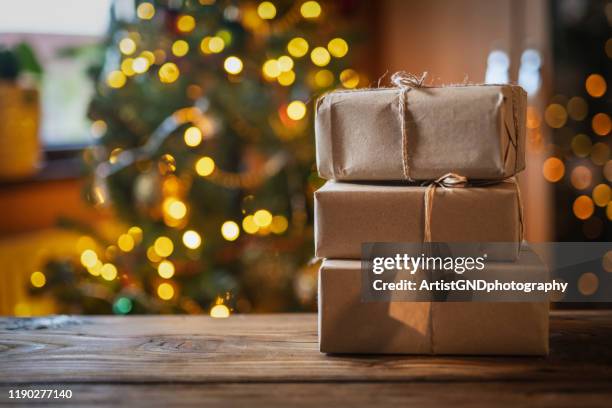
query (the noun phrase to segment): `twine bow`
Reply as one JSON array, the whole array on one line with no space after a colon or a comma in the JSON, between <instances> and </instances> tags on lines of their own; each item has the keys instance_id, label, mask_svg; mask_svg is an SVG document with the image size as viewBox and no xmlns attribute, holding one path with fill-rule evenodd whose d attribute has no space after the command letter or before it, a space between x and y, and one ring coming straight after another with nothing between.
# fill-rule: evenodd
<instances>
[{"instance_id":1,"label":"twine bow","mask_svg":"<svg viewBox=\"0 0 612 408\"><path fill-rule=\"evenodd\" d=\"M443 176L429 183L425 192L424 199L424 242L428 243L432 242L431 229L431 221L435 191L437 187L450 188L462 188L467 186L469 180L465 177L454 173L448 173Z\"/></svg>"},{"instance_id":2,"label":"twine bow","mask_svg":"<svg viewBox=\"0 0 612 408\"><path fill-rule=\"evenodd\" d=\"M416 75L402 71L394 73L391 77L391 82L400 89L399 99L398 114L400 120L400 124L402 140L402 157L403 171L405 179L411 181L409 164L408 163L408 139L405 114L408 92L413 89L423 87L427 72L424 72L420 77Z\"/></svg>"}]
</instances>

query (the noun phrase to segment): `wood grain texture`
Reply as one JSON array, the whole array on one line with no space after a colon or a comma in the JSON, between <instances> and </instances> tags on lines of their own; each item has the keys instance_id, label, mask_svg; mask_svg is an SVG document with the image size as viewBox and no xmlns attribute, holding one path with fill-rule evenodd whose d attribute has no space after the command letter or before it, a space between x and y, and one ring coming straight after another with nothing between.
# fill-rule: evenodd
<instances>
[{"instance_id":1,"label":"wood grain texture","mask_svg":"<svg viewBox=\"0 0 612 408\"><path fill-rule=\"evenodd\" d=\"M226 320L197 316L82 317L51 321L0 319L0 398L6 398L6 389L49 384L62 385L78 391L80 404L86 404L106 394L111 402L125 393L127 400L143 393L151 403L194 401L221 401L223 394L244 402L252 398L264 401L277 396L317 405L335 399L370 404L376 396L428 406L434 403L463 405L472 397L508 404L525 403L536 406L564 405L573 403L607 401L612 395L612 311L571 312L554 310L551 317L551 356L544 358L409 356L330 356L318 352L315 315L235 315Z\"/></svg>"}]
</instances>

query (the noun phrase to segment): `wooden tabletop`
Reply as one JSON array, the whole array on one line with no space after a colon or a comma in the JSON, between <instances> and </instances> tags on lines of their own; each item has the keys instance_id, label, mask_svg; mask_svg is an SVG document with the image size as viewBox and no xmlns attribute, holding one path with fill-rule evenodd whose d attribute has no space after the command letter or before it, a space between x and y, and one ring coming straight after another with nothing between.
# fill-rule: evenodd
<instances>
[{"instance_id":1,"label":"wooden tabletop","mask_svg":"<svg viewBox=\"0 0 612 408\"><path fill-rule=\"evenodd\" d=\"M55 400L50 402L80 404L166 406L214 404L225 406L364 406L416 404L420 407L457 405L560 406L609 406L612 395L612 311L553 311L551 318L551 355L547 358L414 356L330 356L318 352L316 318L315 314L269 315L234 315L225 320L198 316L63 317L31 319L0 319L0 404L17 402L8 398L10 389L71 389L73 395L70 401Z\"/></svg>"}]
</instances>

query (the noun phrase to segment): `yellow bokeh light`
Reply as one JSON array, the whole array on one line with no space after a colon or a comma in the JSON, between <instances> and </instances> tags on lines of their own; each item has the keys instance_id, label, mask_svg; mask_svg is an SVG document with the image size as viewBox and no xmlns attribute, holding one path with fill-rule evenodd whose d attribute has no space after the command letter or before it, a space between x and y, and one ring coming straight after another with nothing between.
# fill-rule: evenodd
<instances>
[{"instance_id":1,"label":"yellow bokeh light","mask_svg":"<svg viewBox=\"0 0 612 408\"><path fill-rule=\"evenodd\" d=\"M169 62L162 65L159 70L158 74L161 82L164 83L170 83L174 82L179 78L180 72L176 64L172 63L173 62Z\"/></svg>"},{"instance_id":2,"label":"yellow bokeh light","mask_svg":"<svg viewBox=\"0 0 612 408\"><path fill-rule=\"evenodd\" d=\"M159 297L163 300L169 300L173 298L175 292L173 287L171 284L164 282L159 285L157 289L157 293Z\"/></svg>"},{"instance_id":3,"label":"yellow bokeh light","mask_svg":"<svg viewBox=\"0 0 612 408\"><path fill-rule=\"evenodd\" d=\"M193 147L197 146L202 142L202 138L203 138L202 132L198 127L192 126L188 128L187 128L184 133L184 141L187 146Z\"/></svg>"},{"instance_id":4,"label":"yellow bokeh light","mask_svg":"<svg viewBox=\"0 0 612 408\"><path fill-rule=\"evenodd\" d=\"M154 246L152 246L147 249L147 253L146 253L148 260L154 263L160 262L163 258L159 256L155 250Z\"/></svg>"},{"instance_id":5,"label":"yellow bokeh light","mask_svg":"<svg viewBox=\"0 0 612 408\"><path fill-rule=\"evenodd\" d=\"M285 86L289 86L294 83L296 76L294 71L290 70L291 71L283 72L278 76L277 80L280 85Z\"/></svg>"},{"instance_id":6,"label":"yellow bokeh light","mask_svg":"<svg viewBox=\"0 0 612 408\"><path fill-rule=\"evenodd\" d=\"M147 71L150 65L148 60L144 57L139 57L134 59L132 64L132 68L134 72L139 74L143 73Z\"/></svg>"},{"instance_id":7,"label":"yellow bokeh light","mask_svg":"<svg viewBox=\"0 0 612 408\"><path fill-rule=\"evenodd\" d=\"M164 201L164 209L167 214L172 218L178 220L182 219L186 216L187 212L187 207L185 203L177 199L173 198L169 198Z\"/></svg>"},{"instance_id":8,"label":"yellow bokeh light","mask_svg":"<svg viewBox=\"0 0 612 408\"><path fill-rule=\"evenodd\" d=\"M36 271L31 274L30 278L30 282L34 287L39 288L43 287L46 283L46 277L43 273L39 271Z\"/></svg>"},{"instance_id":9,"label":"yellow bokeh light","mask_svg":"<svg viewBox=\"0 0 612 408\"><path fill-rule=\"evenodd\" d=\"M139 227L137 226L133 226L128 229L128 234L134 239L135 243L139 243L142 239L143 234L143 230Z\"/></svg>"},{"instance_id":10,"label":"yellow bokeh light","mask_svg":"<svg viewBox=\"0 0 612 408\"><path fill-rule=\"evenodd\" d=\"M261 210L256 211L253 216L253 220L256 225L261 228L270 226L272 222L272 215L269 211L264 209L259 209Z\"/></svg>"},{"instance_id":11,"label":"yellow bokeh light","mask_svg":"<svg viewBox=\"0 0 612 408\"><path fill-rule=\"evenodd\" d=\"M277 234L281 234L285 232L287 230L288 226L288 221L286 217L282 215L275 215L272 220L272 222L270 228L273 233Z\"/></svg>"},{"instance_id":12,"label":"yellow bokeh light","mask_svg":"<svg viewBox=\"0 0 612 408\"><path fill-rule=\"evenodd\" d=\"M196 249L200 246L202 241L201 237L196 231L192 230L188 230L186 231L185 231L182 237L182 241L185 246L186 247L190 249Z\"/></svg>"},{"instance_id":13,"label":"yellow bokeh light","mask_svg":"<svg viewBox=\"0 0 612 408\"><path fill-rule=\"evenodd\" d=\"M231 221L227 221L222 224L221 231L221 233L224 238L225 239L229 241L234 241L239 237L240 231L240 230L238 226L235 222Z\"/></svg>"},{"instance_id":14,"label":"yellow bokeh light","mask_svg":"<svg viewBox=\"0 0 612 408\"><path fill-rule=\"evenodd\" d=\"M573 210L574 214L578 219L585 220L591 217L594 211L594 204L592 200L589 196L585 195L581 195L574 201L573 206Z\"/></svg>"},{"instance_id":15,"label":"yellow bokeh light","mask_svg":"<svg viewBox=\"0 0 612 408\"><path fill-rule=\"evenodd\" d=\"M209 157L205 156L197 161L195 165L195 169L198 175L205 177L213 173L215 169L215 163L213 159Z\"/></svg>"},{"instance_id":16,"label":"yellow bokeh light","mask_svg":"<svg viewBox=\"0 0 612 408\"><path fill-rule=\"evenodd\" d=\"M293 69L294 65L294 62L292 58L288 56L284 55L277 59L278 66L280 71L283 72L287 72Z\"/></svg>"},{"instance_id":17,"label":"yellow bokeh light","mask_svg":"<svg viewBox=\"0 0 612 408\"><path fill-rule=\"evenodd\" d=\"M127 58L122 61L121 66L121 70L125 75L129 77L135 75L136 73L133 68L134 59L132 58Z\"/></svg>"},{"instance_id":18,"label":"yellow bokeh light","mask_svg":"<svg viewBox=\"0 0 612 408\"><path fill-rule=\"evenodd\" d=\"M163 258L165 258L171 255L174 249L173 242L168 237L164 236L160 236L155 240L154 245L154 249L157 255Z\"/></svg>"},{"instance_id":19,"label":"yellow bokeh light","mask_svg":"<svg viewBox=\"0 0 612 408\"><path fill-rule=\"evenodd\" d=\"M325 88L329 87L333 84L334 80L334 76L332 72L331 71L326 69L322 69L317 72L314 77L314 81L316 86L320 88Z\"/></svg>"},{"instance_id":20,"label":"yellow bokeh light","mask_svg":"<svg viewBox=\"0 0 612 408\"><path fill-rule=\"evenodd\" d=\"M239 74L242 71L243 67L243 63L241 59L235 56L231 56L227 58L226 58L224 62L224 69L229 73L235 75Z\"/></svg>"},{"instance_id":21,"label":"yellow bokeh light","mask_svg":"<svg viewBox=\"0 0 612 408\"><path fill-rule=\"evenodd\" d=\"M126 77L124 73L120 71L116 70L115 71L111 71L107 76L106 80L109 87L117 89L122 87L125 85L126 81Z\"/></svg>"},{"instance_id":22,"label":"yellow bokeh light","mask_svg":"<svg viewBox=\"0 0 612 408\"><path fill-rule=\"evenodd\" d=\"M591 139L587 135L583 134L578 134L571 140L571 147L575 155L579 157L587 157L591 151L592 145Z\"/></svg>"},{"instance_id":23,"label":"yellow bokeh light","mask_svg":"<svg viewBox=\"0 0 612 408\"><path fill-rule=\"evenodd\" d=\"M325 66L329 63L331 58L329 53L326 48L321 47L317 47L312 50L312 51L310 55L312 62L316 65L321 67Z\"/></svg>"},{"instance_id":24,"label":"yellow bokeh light","mask_svg":"<svg viewBox=\"0 0 612 408\"><path fill-rule=\"evenodd\" d=\"M98 256L97 255L93 250L89 249L87 249L81 253L80 260L82 265L87 268L92 268L96 264L98 260Z\"/></svg>"},{"instance_id":25,"label":"yellow bokeh light","mask_svg":"<svg viewBox=\"0 0 612 408\"><path fill-rule=\"evenodd\" d=\"M597 113L592 120L592 126L593 130L597 135L601 136L605 136L609 134L612 129L612 121L610 118L610 116L605 113Z\"/></svg>"},{"instance_id":26,"label":"yellow bokeh light","mask_svg":"<svg viewBox=\"0 0 612 408\"><path fill-rule=\"evenodd\" d=\"M572 186L578 190L583 190L587 188L591 185L592 179L592 173L590 169L585 166L576 166L572 171L570 179Z\"/></svg>"},{"instance_id":27,"label":"yellow bokeh light","mask_svg":"<svg viewBox=\"0 0 612 408\"><path fill-rule=\"evenodd\" d=\"M146 2L142 2L144 3L139 4L137 8L137 16L141 19L145 20L149 20L153 18L155 14L155 8L152 3Z\"/></svg>"},{"instance_id":28,"label":"yellow bokeh light","mask_svg":"<svg viewBox=\"0 0 612 408\"><path fill-rule=\"evenodd\" d=\"M337 58L341 58L345 56L348 52L349 48L347 43L344 39L340 38L335 38L330 40L327 47L331 55Z\"/></svg>"},{"instance_id":29,"label":"yellow bokeh light","mask_svg":"<svg viewBox=\"0 0 612 408\"><path fill-rule=\"evenodd\" d=\"M564 126L567 120L567 112L563 106L559 104L553 103L546 108L544 117L546 122L550 127L555 128L560 128Z\"/></svg>"},{"instance_id":30,"label":"yellow bokeh light","mask_svg":"<svg viewBox=\"0 0 612 408\"><path fill-rule=\"evenodd\" d=\"M164 260L159 263L157 270L158 274L161 278L168 279L172 278L173 277L175 272L175 268L173 263L167 260Z\"/></svg>"},{"instance_id":31,"label":"yellow bokeh light","mask_svg":"<svg viewBox=\"0 0 612 408\"><path fill-rule=\"evenodd\" d=\"M586 118L588 111L588 104L583 98L579 97L572 97L568 102L567 106L567 110L569 115L573 120L580 121Z\"/></svg>"},{"instance_id":32,"label":"yellow bokeh light","mask_svg":"<svg viewBox=\"0 0 612 408\"><path fill-rule=\"evenodd\" d=\"M184 56L185 55L189 52L189 45L186 41L182 40L176 40L172 45L172 52L175 56L180 57Z\"/></svg>"},{"instance_id":33,"label":"yellow bokeh light","mask_svg":"<svg viewBox=\"0 0 612 408\"><path fill-rule=\"evenodd\" d=\"M607 85L605 79L601 75L597 74L592 74L587 77L585 83L585 87L588 94L593 97L597 98L601 97L605 94L607 89Z\"/></svg>"},{"instance_id":34,"label":"yellow bokeh light","mask_svg":"<svg viewBox=\"0 0 612 408\"><path fill-rule=\"evenodd\" d=\"M287 50L291 56L298 58L302 57L307 54L309 47L308 42L304 38L300 37L296 37L289 41L287 46Z\"/></svg>"},{"instance_id":35,"label":"yellow bokeh light","mask_svg":"<svg viewBox=\"0 0 612 408\"><path fill-rule=\"evenodd\" d=\"M293 120L300 120L304 118L306 114L306 106L303 102L299 101L292 101L292 102L288 104L287 109L286 111L289 118Z\"/></svg>"},{"instance_id":36,"label":"yellow bokeh light","mask_svg":"<svg viewBox=\"0 0 612 408\"><path fill-rule=\"evenodd\" d=\"M242 224L243 230L249 234L255 234L258 230L259 228L257 224L255 223L253 215L248 215L243 219Z\"/></svg>"},{"instance_id":37,"label":"yellow bokeh light","mask_svg":"<svg viewBox=\"0 0 612 408\"><path fill-rule=\"evenodd\" d=\"M225 47L225 43L222 38L216 36L213 37L206 37L201 41L200 47L203 53L207 54L216 53L220 53Z\"/></svg>"},{"instance_id":38,"label":"yellow bokeh light","mask_svg":"<svg viewBox=\"0 0 612 408\"><path fill-rule=\"evenodd\" d=\"M592 192L592 197L595 204L600 207L606 207L612 198L612 192L609 185L605 184L600 184L595 186Z\"/></svg>"},{"instance_id":39,"label":"yellow bokeh light","mask_svg":"<svg viewBox=\"0 0 612 408\"><path fill-rule=\"evenodd\" d=\"M217 304L212 307L210 311L210 316L214 318L228 318L230 315L230 311L228 307L226 305L222 304Z\"/></svg>"},{"instance_id":40,"label":"yellow bokeh light","mask_svg":"<svg viewBox=\"0 0 612 408\"><path fill-rule=\"evenodd\" d=\"M119 48L122 53L126 55L130 55L134 53L136 50L136 44L133 39L129 38L123 38L119 43Z\"/></svg>"},{"instance_id":41,"label":"yellow bokeh light","mask_svg":"<svg viewBox=\"0 0 612 408\"><path fill-rule=\"evenodd\" d=\"M540 127L541 121L540 113L539 113L538 109L532 106L528 106L527 108L527 112L526 125L528 129L536 129Z\"/></svg>"},{"instance_id":42,"label":"yellow bokeh light","mask_svg":"<svg viewBox=\"0 0 612 408\"><path fill-rule=\"evenodd\" d=\"M556 182L562 179L565 172L565 167L562 161L555 157L550 157L544 161L542 170L544 178L550 182Z\"/></svg>"},{"instance_id":43,"label":"yellow bokeh light","mask_svg":"<svg viewBox=\"0 0 612 408\"><path fill-rule=\"evenodd\" d=\"M340 81L345 88L349 88L349 89L357 87L359 83L359 74L355 71L351 69L346 69L341 72L339 77Z\"/></svg>"},{"instance_id":44,"label":"yellow bokeh light","mask_svg":"<svg viewBox=\"0 0 612 408\"><path fill-rule=\"evenodd\" d=\"M320 4L316 1L306 1L301 5L300 10L301 13L304 18L312 19L314 18L318 18L320 15L322 10Z\"/></svg>"},{"instance_id":45,"label":"yellow bokeh light","mask_svg":"<svg viewBox=\"0 0 612 408\"><path fill-rule=\"evenodd\" d=\"M196 23L194 17L193 17L189 15L183 15L178 18L178 19L176 24L179 31L186 33L193 31L195 27Z\"/></svg>"},{"instance_id":46,"label":"yellow bokeh light","mask_svg":"<svg viewBox=\"0 0 612 408\"><path fill-rule=\"evenodd\" d=\"M150 51L146 50L144 51L142 51L139 56L146 59L148 63L149 66L155 63L156 59L156 57L154 53Z\"/></svg>"},{"instance_id":47,"label":"yellow bokeh light","mask_svg":"<svg viewBox=\"0 0 612 408\"><path fill-rule=\"evenodd\" d=\"M127 252L131 251L134 248L135 244L134 239L131 235L127 234L121 234L118 239L117 241L117 245L122 251Z\"/></svg>"},{"instance_id":48,"label":"yellow bokeh light","mask_svg":"<svg viewBox=\"0 0 612 408\"><path fill-rule=\"evenodd\" d=\"M257 12L258 16L262 19L273 19L276 15L277 11L276 8L273 3L272 3L268 1L263 1L265 2L260 3L258 7L257 8Z\"/></svg>"},{"instance_id":49,"label":"yellow bokeh light","mask_svg":"<svg viewBox=\"0 0 612 408\"><path fill-rule=\"evenodd\" d=\"M97 260L94 265L88 268L87 269L89 273L93 276L99 276L101 272L103 265L101 261L99 260Z\"/></svg>"},{"instance_id":50,"label":"yellow bokeh light","mask_svg":"<svg viewBox=\"0 0 612 408\"><path fill-rule=\"evenodd\" d=\"M265 77L274 79L280 75L281 71L277 60L273 59L270 59L265 62L262 67L262 71Z\"/></svg>"},{"instance_id":51,"label":"yellow bokeh light","mask_svg":"<svg viewBox=\"0 0 612 408\"><path fill-rule=\"evenodd\" d=\"M111 263L107 263L102 266L102 267L100 271L100 274L104 280L110 281L114 280L117 276L117 271L116 267L112 264Z\"/></svg>"}]
</instances>

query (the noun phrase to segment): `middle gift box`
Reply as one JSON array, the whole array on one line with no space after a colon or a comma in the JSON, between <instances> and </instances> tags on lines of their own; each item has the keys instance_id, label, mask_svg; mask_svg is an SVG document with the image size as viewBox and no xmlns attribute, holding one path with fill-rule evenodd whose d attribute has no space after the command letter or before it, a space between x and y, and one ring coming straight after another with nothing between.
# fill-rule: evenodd
<instances>
[{"instance_id":1,"label":"middle gift box","mask_svg":"<svg viewBox=\"0 0 612 408\"><path fill-rule=\"evenodd\" d=\"M423 242L425 235L425 196L428 187L420 186L368 184L329 181L315 193L315 256L322 258L347 259L361 259L361 244L371 242ZM503 246L503 251L495 255L495 260L516 260L522 238L522 211L518 186L512 178L501 183L476 187L436 188L430 200L429 230L432 242L456 242L479 243L498 242L511 243Z\"/></svg>"}]
</instances>

